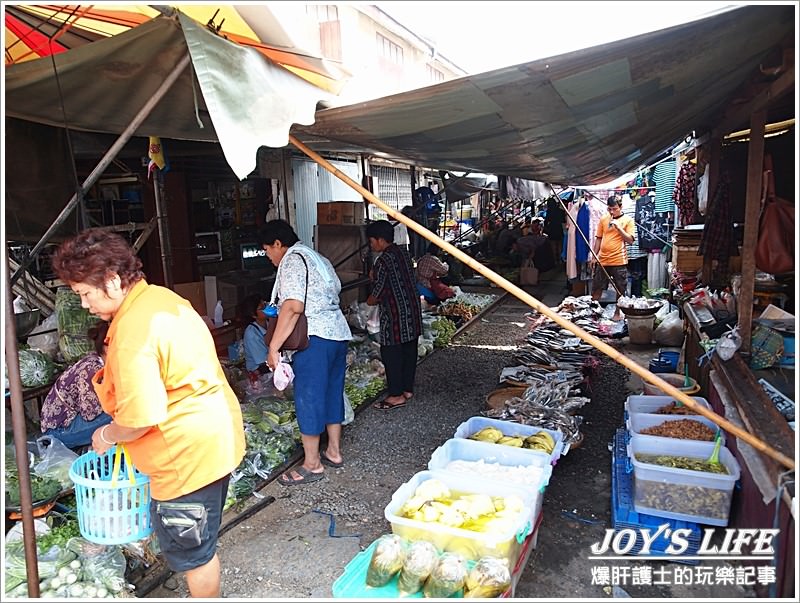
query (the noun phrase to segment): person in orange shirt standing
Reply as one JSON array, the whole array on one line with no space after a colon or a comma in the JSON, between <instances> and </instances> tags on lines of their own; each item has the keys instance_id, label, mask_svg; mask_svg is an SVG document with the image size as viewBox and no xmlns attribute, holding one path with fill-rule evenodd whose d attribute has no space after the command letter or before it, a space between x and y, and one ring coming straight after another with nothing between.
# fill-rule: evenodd
<instances>
[{"instance_id":1,"label":"person in orange shirt standing","mask_svg":"<svg viewBox=\"0 0 800 603\"><path fill-rule=\"evenodd\" d=\"M589 262L594 268L592 294L593 300L599 300L604 290L608 288L610 276L618 293L624 296L627 286L627 253L626 244L632 243L635 239L635 222L631 217L624 215L619 201L614 195L607 200L608 214L602 217L598 225L596 236L593 246L594 254L589 258ZM612 320L617 321L623 317L618 306ZM602 268L595 266L598 260Z\"/></svg>"},{"instance_id":2,"label":"person in orange shirt standing","mask_svg":"<svg viewBox=\"0 0 800 603\"><path fill-rule=\"evenodd\" d=\"M238 466L245 453L244 429L239 402L224 376L210 331L189 302L167 288L148 284L141 269L142 263L122 236L98 229L89 229L62 243L51 260L55 272L81 299L82 306L109 324L106 365L95 374L92 382L103 410L114 419L92 434L92 448L101 456L118 443L125 443L134 465L150 478L152 521L163 556L172 571L184 572L192 597L215 598L220 597L220 567L216 546L231 472Z\"/></svg>"}]
</instances>

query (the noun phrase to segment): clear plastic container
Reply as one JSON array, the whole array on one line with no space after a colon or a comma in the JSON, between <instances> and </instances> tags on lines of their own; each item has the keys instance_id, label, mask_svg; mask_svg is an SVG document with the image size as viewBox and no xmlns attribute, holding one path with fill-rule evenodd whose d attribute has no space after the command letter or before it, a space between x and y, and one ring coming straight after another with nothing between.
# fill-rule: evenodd
<instances>
[{"instance_id":1,"label":"clear plastic container","mask_svg":"<svg viewBox=\"0 0 800 603\"><path fill-rule=\"evenodd\" d=\"M508 559L510 567L515 567L525 538L533 531L537 493L528 488L501 482L493 482L464 475L437 470L419 472L396 490L384 512L385 517L392 527L392 532L410 541L423 540L429 541L441 550L458 553L468 560L477 560L486 555ZM419 485L430 479L439 479L455 494L487 494L491 497L517 495L523 500L523 509L514 517L507 530L500 531L478 532L444 525L439 523L419 521L402 516L400 512L404 504L414 493Z\"/></svg>"},{"instance_id":2,"label":"clear plastic container","mask_svg":"<svg viewBox=\"0 0 800 603\"><path fill-rule=\"evenodd\" d=\"M714 450L714 443L672 439L655 439L632 434L628 447L628 455L634 475L634 509L638 513L717 526L727 526L734 486L740 475L740 467L732 453L725 447L720 447L719 460L728 470L728 474L721 474L662 466L637 460L636 454L678 456L707 460Z\"/></svg>"},{"instance_id":3,"label":"clear plastic container","mask_svg":"<svg viewBox=\"0 0 800 603\"><path fill-rule=\"evenodd\" d=\"M625 403L625 412L628 414L636 413L657 414L656 410L676 400L672 397L668 396L633 395L628 397ZM709 409L711 408L706 398L691 396L692 400ZM688 416L686 415L663 415L666 416Z\"/></svg>"},{"instance_id":4,"label":"clear plastic container","mask_svg":"<svg viewBox=\"0 0 800 603\"><path fill-rule=\"evenodd\" d=\"M466 439L486 427L494 427L498 429L506 436L518 436L527 437L544 430L551 435L556 443L550 455L551 464L555 465L560 456L568 454L569 446L563 443L564 438L562 432L485 417L477 416L470 418L459 425L453 437L462 439ZM490 444L494 446L509 447L504 445Z\"/></svg>"},{"instance_id":5,"label":"clear plastic container","mask_svg":"<svg viewBox=\"0 0 800 603\"><path fill-rule=\"evenodd\" d=\"M552 468L549 455L543 452L465 439L454 438L447 441L433 452L427 468L432 471L447 471L460 475L499 482L507 483L513 486L522 486L530 489L534 494L534 517L538 516L542 504L544 491L552 474ZM539 474L536 483L526 483L485 473L461 471L454 471L448 468L451 462L459 460L473 462L483 461L484 465L499 465L506 469L518 467L532 467L539 470L530 473Z\"/></svg>"},{"instance_id":6,"label":"clear plastic container","mask_svg":"<svg viewBox=\"0 0 800 603\"><path fill-rule=\"evenodd\" d=\"M715 432L719 429L723 446L725 443L725 438L724 431L720 429L714 422L700 415L670 415L658 414L630 413L626 420L626 427L631 434L644 438L662 440L666 442L670 442L677 440L686 439L687 441L702 442L708 443L710 441L700 440L694 440L686 438L673 438L662 436L656 436L640 433L644 429L661 425L665 422L671 421L688 420L693 420L703 424Z\"/></svg>"}]
</instances>

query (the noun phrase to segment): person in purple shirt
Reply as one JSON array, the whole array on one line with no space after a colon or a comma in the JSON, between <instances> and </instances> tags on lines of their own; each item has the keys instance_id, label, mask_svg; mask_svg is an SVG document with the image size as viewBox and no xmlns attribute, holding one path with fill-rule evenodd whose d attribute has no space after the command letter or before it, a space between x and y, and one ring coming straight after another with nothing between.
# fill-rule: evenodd
<instances>
[{"instance_id":1,"label":"person in purple shirt","mask_svg":"<svg viewBox=\"0 0 800 603\"><path fill-rule=\"evenodd\" d=\"M95 351L88 354L69 367L57 378L43 402L40 415L42 433L56 438L69 448L78 448L91 445L93 432L100 427L111 422L112 417L103 411L92 384L92 377L103 367L105 352L105 339L108 328L108 322L100 321L88 331L89 338L94 341Z\"/></svg>"}]
</instances>

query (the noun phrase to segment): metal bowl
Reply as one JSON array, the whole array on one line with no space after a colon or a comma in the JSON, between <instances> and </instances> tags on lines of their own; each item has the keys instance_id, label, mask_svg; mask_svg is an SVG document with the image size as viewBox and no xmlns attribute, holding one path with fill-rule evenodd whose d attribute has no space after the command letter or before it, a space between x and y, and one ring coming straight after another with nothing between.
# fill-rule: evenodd
<instances>
[{"instance_id":1,"label":"metal bowl","mask_svg":"<svg viewBox=\"0 0 800 603\"><path fill-rule=\"evenodd\" d=\"M18 313L14 314L15 318L15 327L17 339L25 339L38 324L40 316L40 309L35 309L31 311Z\"/></svg>"},{"instance_id":2,"label":"metal bowl","mask_svg":"<svg viewBox=\"0 0 800 603\"><path fill-rule=\"evenodd\" d=\"M662 308L663 302L657 306L650 308L631 308L620 306L618 306L621 312L627 316L639 317L650 316L655 314Z\"/></svg>"}]
</instances>

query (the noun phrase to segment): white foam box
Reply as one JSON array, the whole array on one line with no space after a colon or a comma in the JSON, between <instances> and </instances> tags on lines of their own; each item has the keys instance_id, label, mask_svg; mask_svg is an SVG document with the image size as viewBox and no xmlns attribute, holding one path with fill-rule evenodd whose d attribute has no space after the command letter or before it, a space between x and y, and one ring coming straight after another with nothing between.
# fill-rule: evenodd
<instances>
[{"instance_id":1,"label":"white foam box","mask_svg":"<svg viewBox=\"0 0 800 603\"><path fill-rule=\"evenodd\" d=\"M725 443L725 438L724 431L720 429L714 422L700 415L675 415L636 413L630 413L626 420L626 427L631 434L644 438L659 440L666 442L671 442L684 438L672 438L661 436L650 435L641 433L642 430L661 425L666 422L685 420L691 420L699 422L706 426L714 432L719 429L723 446ZM690 441L708 442L703 440L696 440L686 439Z\"/></svg>"},{"instance_id":2,"label":"white foam box","mask_svg":"<svg viewBox=\"0 0 800 603\"><path fill-rule=\"evenodd\" d=\"M674 401L674 397L668 396L632 395L627 398L624 408L626 414L636 413L655 414L658 409ZM701 397L689 396L693 400L706 408L711 409L710 405L706 399ZM694 416L692 415L671 415L674 416Z\"/></svg>"},{"instance_id":3,"label":"white foam box","mask_svg":"<svg viewBox=\"0 0 800 603\"><path fill-rule=\"evenodd\" d=\"M553 450L550 454L551 464L555 465L560 457L567 454L570 446L563 443L563 434L559 431L532 426L480 416L474 416L460 424L456 430L454 438L466 439L486 427L494 427L498 429L506 436L520 436L524 438L544 430L551 435L556 443ZM504 445L490 444L494 446L508 447Z\"/></svg>"},{"instance_id":4,"label":"white foam box","mask_svg":"<svg viewBox=\"0 0 800 603\"><path fill-rule=\"evenodd\" d=\"M534 511L536 495L530 488L497 482L492 482L465 475L436 470L419 472L396 490L384 512L386 520L391 524L392 532L409 541L426 540L443 551L458 553L468 560L477 560L484 556L493 556L507 559L510 567L515 567L526 537L533 531ZM493 497L515 495L523 499L523 508L504 531L480 532L447 526L439 523L419 521L401 516L401 508L422 483L431 479L439 479L454 495L475 494L486 494Z\"/></svg>"},{"instance_id":5,"label":"white foam box","mask_svg":"<svg viewBox=\"0 0 800 603\"><path fill-rule=\"evenodd\" d=\"M538 517L542 505L544 492L552 473L552 467L549 455L541 451L531 450L466 439L454 438L448 440L434 451L428 464L428 469L432 471L446 471L465 476L529 488L534 494L534 517ZM538 469L539 479L534 483L527 483L491 476L489 471L492 467L486 467L488 473L481 473L477 471L456 471L447 468L450 463L459 460L474 462L482 461L486 465L497 465L510 468L521 467L533 467Z\"/></svg>"},{"instance_id":6,"label":"white foam box","mask_svg":"<svg viewBox=\"0 0 800 603\"><path fill-rule=\"evenodd\" d=\"M719 461L728 469L728 474L722 474L669 467L643 462L637 459L635 455L677 456L708 460L714 449L714 443L666 438L666 442L658 441L638 435L632 435L628 447L628 456L634 472L634 509L638 513L717 526L727 526L734 486L740 475L740 467L732 453L724 446L720 448Z\"/></svg>"}]
</instances>

